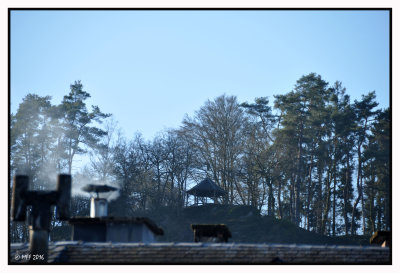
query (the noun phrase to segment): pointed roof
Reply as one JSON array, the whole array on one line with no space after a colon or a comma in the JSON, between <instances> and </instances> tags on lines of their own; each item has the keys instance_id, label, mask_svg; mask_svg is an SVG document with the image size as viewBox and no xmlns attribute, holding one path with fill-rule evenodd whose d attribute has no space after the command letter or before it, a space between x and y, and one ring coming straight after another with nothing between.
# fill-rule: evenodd
<instances>
[{"instance_id":1,"label":"pointed roof","mask_svg":"<svg viewBox=\"0 0 400 273\"><path fill-rule=\"evenodd\" d=\"M211 197L222 196L228 194L223 189L216 184L209 178L207 177L202 181L198 184L189 190L188 189L187 193L200 197Z\"/></svg>"}]
</instances>

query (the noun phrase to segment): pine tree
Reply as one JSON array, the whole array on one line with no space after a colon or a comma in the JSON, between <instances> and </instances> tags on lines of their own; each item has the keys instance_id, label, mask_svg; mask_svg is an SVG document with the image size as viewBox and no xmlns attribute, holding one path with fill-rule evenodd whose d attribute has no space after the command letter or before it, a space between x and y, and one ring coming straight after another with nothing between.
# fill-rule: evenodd
<instances>
[{"instance_id":1,"label":"pine tree","mask_svg":"<svg viewBox=\"0 0 400 273\"><path fill-rule=\"evenodd\" d=\"M291 176L292 183L294 212L292 216L293 222L299 225L300 221L300 214L302 210L302 206L301 193L306 187L305 183L307 171L307 165L306 158L310 156L309 152L312 150L314 135L313 129L321 123L319 114L324 107L327 83L321 79L321 76L312 73L300 78L297 82L293 91L285 95L281 95L275 96L275 107L281 111L282 115L282 127L277 134L281 138L287 139L287 150L293 154L295 159L294 167L294 171ZM310 163L308 173L312 172L313 165ZM309 180L310 186L313 181Z\"/></svg>"},{"instance_id":2,"label":"pine tree","mask_svg":"<svg viewBox=\"0 0 400 273\"><path fill-rule=\"evenodd\" d=\"M91 126L91 123L96 122L101 123L103 119L107 118L111 114L105 114L100 111L99 107L95 106L92 106L92 111L89 113L86 107L85 100L89 98L90 94L83 90L83 86L80 81L75 81L75 83L70 86L70 93L63 98L62 102L58 107L61 123L65 133L64 138L67 150L67 161L68 173L71 173L74 155L81 154L88 152L81 144L83 144L87 147L93 147L106 133L105 131L94 126Z\"/></svg>"},{"instance_id":3,"label":"pine tree","mask_svg":"<svg viewBox=\"0 0 400 273\"><path fill-rule=\"evenodd\" d=\"M367 142L371 127L371 122L375 117L378 112L374 108L379 105L375 100L375 92L371 92L366 95L367 96L363 95L361 101L356 100L354 104L356 116L357 127L355 131L355 135L357 155L358 160L357 167L357 187L358 195L356 199L353 204L353 208L351 226L351 234L355 234L356 230L356 222L355 224L357 206L361 201L361 210L362 230L365 235L365 218L364 201L363 178L363 145Z\"/></svg>"}]
</instances>

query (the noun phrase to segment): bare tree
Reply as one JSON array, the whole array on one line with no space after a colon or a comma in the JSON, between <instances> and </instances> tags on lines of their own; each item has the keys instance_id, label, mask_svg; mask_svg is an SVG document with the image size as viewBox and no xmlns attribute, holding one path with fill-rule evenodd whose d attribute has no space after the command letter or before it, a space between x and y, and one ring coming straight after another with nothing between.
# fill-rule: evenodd
<instances>
[{"instance_id":1,"label":"bare tree","mask_svg":"<svg viewBox=\"0 0 400 273\"><path fill-rule=\"evenodd\" d=\"M186 117L183 122L182 130L191 141L191 146L198 151L199 156L199 160L203 165L198 167L202 169L208 168L207 172L213 179L220 186L229 193L227 197L224 197L224 203L234 204L235 195L242 195L241 188L236 176L239 158L243 150L243 138L244 130L247 119L239 105L235 96L229 96L223 95L212 101L208 101L195 114L193 118Z\"/></svg>"}]
</instances>

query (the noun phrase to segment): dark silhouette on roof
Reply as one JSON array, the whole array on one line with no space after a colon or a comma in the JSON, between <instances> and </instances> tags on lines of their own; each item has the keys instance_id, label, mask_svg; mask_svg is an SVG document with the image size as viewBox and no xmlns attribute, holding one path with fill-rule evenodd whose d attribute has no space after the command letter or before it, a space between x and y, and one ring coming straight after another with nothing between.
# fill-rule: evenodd
<instances>
[{"instance_id":1,"label":"dark silhouette on roof","mask_svg":"<svg viewBox=\"0 0 400 273\"><path fill-rule=\"evenodd\" d=\"M370 239L370 244L371 244L379 245L387 247L391 246L391 236L390 231L381 231L381 230L375 232Z\"/></svg>"},{"instance_id":2,"label":"dark silhouette on roof","mask_svg":"<svg viewBox=\"0 0 400 273\"><path fill-rule=\"evenodd\" d=\"M189 194L200 197L216 197L223 196L227 194L227 192L225 191L211 180L211 179L207 177L202 181L198 184L186 192Z\"/></svg>"},{"instance_id":3,"label":"dark silhouette on roof","mask_svg":"<svg viewBox=\"0 0 400 273\"><path fill-rule=\"evenodd\" d=\"M220 243L224 242L228 242L228 238L232 237L231 233L227 226L224 224L192 224L191 227L194 233L194 241L197 242L220 242Z\"/></svg>"}]
</instances>

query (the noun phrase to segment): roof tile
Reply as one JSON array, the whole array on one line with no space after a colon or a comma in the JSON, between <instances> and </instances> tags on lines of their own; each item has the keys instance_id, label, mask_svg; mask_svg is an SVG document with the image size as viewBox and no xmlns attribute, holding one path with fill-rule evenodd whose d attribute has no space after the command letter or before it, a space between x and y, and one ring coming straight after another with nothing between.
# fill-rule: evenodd
<instances>
[{"instance_id":1,"label":"roof tile","mask_svg":"<svg viewBox=\"0 0 400 273\"><path fill-rule=\"evenodd\" d=\"M94 243L72 242L49 243L49 263L67 264L268 264L272 263L307 264L391 264L391 252L389 248L352 246L324 246L269 244L203 243L152 243L148 244L140 243ZM15 260L15 254L28 253L28 244L11 244L10 263L21 263Z\"/></svg>"}]
</instances>

